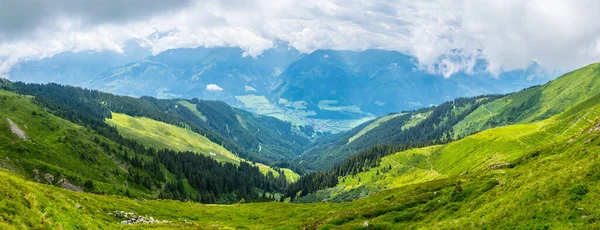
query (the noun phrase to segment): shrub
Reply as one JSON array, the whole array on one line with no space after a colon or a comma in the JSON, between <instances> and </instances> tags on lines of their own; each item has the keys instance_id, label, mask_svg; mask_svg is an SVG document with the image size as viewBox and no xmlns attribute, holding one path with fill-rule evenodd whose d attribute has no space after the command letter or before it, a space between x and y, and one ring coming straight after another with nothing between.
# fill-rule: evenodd
<instances>
[{"instance_id":1,"label":"shrub","mask_svg":"<svg viewBox=\"0 0 600 230\"><path fill-rule=\"evenodd\" d=\"M576 200L574 201L580 200L582 199L584 195L586 195L589 191L589 189L587 185L581 184L576 184L569 189L569 193L571 198L571 200Z\"/></svg>"}]
</instances>

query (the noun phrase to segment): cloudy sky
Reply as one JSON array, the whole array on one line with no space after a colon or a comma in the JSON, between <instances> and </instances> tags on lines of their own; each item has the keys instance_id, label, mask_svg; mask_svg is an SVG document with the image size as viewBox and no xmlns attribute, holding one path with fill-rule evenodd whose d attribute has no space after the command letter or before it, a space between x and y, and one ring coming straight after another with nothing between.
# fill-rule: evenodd
<instances>
[{"instance_id":1,"label":"cloudy sky","mask_svg":"<svg viewBox=\"0 0 600 230\"><path fill-rule=\"evenodd\" d=\"M122 52L124 41L134 38L151 47L155 54L170 48L208 46L238 46L254 57L274 45L274 41L285 41L305 53L318 49L361 50L371 48L395 50L415 56L422 68L445 75L471 68L474 59L486 59L489 65L487 70L494 73L528 67L534 61L549 69L569 70L600 60L600 1L594 0L560 1L546 0L465 0L458 1L348 0L266 0L262 1L244 0L168 0L0 0L0 73L5 72L19 60L45 57L65 51L100 51L107 50ZM161 39L149 39L148 35L156 31L167 31L174 28L178 29Z\"/></svg>"}]
</instances>

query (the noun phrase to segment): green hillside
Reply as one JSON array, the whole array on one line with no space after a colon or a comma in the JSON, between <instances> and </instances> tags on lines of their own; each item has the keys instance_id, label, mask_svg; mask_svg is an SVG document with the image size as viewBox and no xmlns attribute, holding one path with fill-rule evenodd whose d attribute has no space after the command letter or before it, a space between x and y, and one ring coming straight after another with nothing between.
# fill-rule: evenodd
<instances>
[{"instance_id":1,"label":"green hillside","mask_svg":"<svg viewBox=\"0 0 600 230\"><path fill-rule=\"evenodd\" d=\"M128 173L137 171L134 167L130 167L122 157L126 152L133 152L132 149L120 147L115 143L97 134L90 130L57 117L32 102L34 98L0 90L0 168L7 169L33 180L58 186L69 186L73 189L93 192L113 194L122 194L127 188L141 196L153 196L148 190L134 184L127 187ZM20 137L14 133L13 129L21 130L26 137ZM93 189L84 185L88 181L92 181L94 185ZM68 183L60 183L60 179L66 179Z\"/></svg>"},{"instance_id":2,"label":"green hillside","mask_svg":"<svg viewBox=\"0 0 600 230\"><path fill-rule=\"evenodd\" d=\"M479 107L499 97L491 95L471 98L461 98L429 108L388 115L357 127L347 132L318 140L306 151L300 157L300 165L310 169L325 169L341 162L349 156L357 152L368 149L374 145L383 144L428 145L444 143L454 139L453 127Z\"/></svg>"},{"instance_id":3,"label":"green hillside","mask_svg":"<svg viewBox=\"0 0 600 230\"><path fill-rule=\"evenodd\" d=\"M344 133L318 140L300 157L301 165L311 169L324 169L341 162L348 156L367 149L376 144L401 144L432 145L454 140L491 128L515 124L525 124L544 120L568 109L600 93L600 63L595 63L564 75L544 85L533 87L505 96L499 96L495 95L457 99L431 108L388 115Z\"/></svg>"},{"instance_id":4,"label":"green hillside","mask_svg":"<svg viewBox=\"0 0 600 230\"><path fill-rule=\"evenodd\" d=\"M312 141L316 136L311 126L295 126L290 123L270 117L258 115L234 108L222 102L193 99L189 100L170 100L147 97L136 98L116 95L74 87L51 84L42 85L36 84L27 84L20 82L9 82L0 85L3 89L21 94L34 96L45 106L57 112L61 116L77 124L88 125L93 129L107 129L105 121L113 112L136 117L146 117L150 119L185 128L206 137L211 141L220 145L234 154L244 159L269 165L273 165L283 162L287 163L303 151Z\"/></svg>"},{"instance_id":5,"label":"green hillside","mask_svg":"<svg viewBox=\"0 0 600 230\"><path fill-rule=\"evenodd\" d=\"M106 120L107 123L117 128L120 134L127 138L137 141L145 146L160 149L170 149L178 151L190 151L210 157L220 162L227 162L239 165L240 161L248 162L238 157L226 149L203 136L190 130L142 117L132 117L124 114L112 113L111 118ZM269 172L273 173L276 178L280 173L276 170L264 164L257 163L256 165L265 175ZM298 174L288 169L285 169L286 179L290 182L298 179Z\"/></svg>"},{"instance_id":6,"label":"green hillside","mask_svg":"<svg viewBox=\"0 0 600 230\"><path fill-rule=\"evenodd\" d=\"M453 127L455 136L463 136L492 127L521 123L529 123L545 119L550 117L576 105L600 93L600 63L595 63L569 73L562 76L544 85L530 88L507 96L496 100L482 106L469 115L463 120Z\"/></svg>"},{"instance_id":7,"label":"green hillside","mask_svg":"<svg viewBox=\"0 0 600 230\"><path fill-rule=\"evenodd\" d=\"M194 124L198 126L202 127L223 137L234 141L241 147L249 151L257 153L262 157L276 161L288 161L297 157L312 141L317 135L311 126L297 126L272 117L254 114L246 111L234 108L223 102L193 99L191 100L181 100L177 103L188 109L192 112L193 116L182 112L181 116L186 118Z\"/></svg>"},{"instance_id":8,"label":"green hillside","mask_svg":"<svg viewBox=\"0 0 600 230\"><path fill-rule=\"evenodd\" d=\"M140 117L132 117L124 114L112 113L111 118L105 121L109 124L118 128L119 133L125 137L139 141L143 145L159 149L168 148L179 151L191 151L205 155L214 158L219 161L228 162L238 164L242 160L221 146L211 141L205 137L188 129L186 129L160 122L148 118Z\"/></svg>"},{"instance_id":9,"label":"green hillside","mask_svg":"<svg viewBox=\"0 0 600 230\"><path fill-rule=\"evenodd\" d=\"M260 163L252 164L240 159L233 164L226 162L217 162L210 157L197 154L186 149L158 150L150 147L162 147L164 143L179 144L190 142L194 150L200 149L233 155L224 148L193 132L184 132L185 129L144 118L135 118L120 114L115 114L114 120L134 128L125 131L125 139L111 126L99 126L92 129L89 121L81 120L87 127L76 124L55 115L73 114L75 111L62 107L60 112L46 108L40 98L0 90L0 167L30 180L76 191L144 199L168 198L178 200L193 200L206 203L233 203L243 199L250 201L266 201L276 199L276 195L281 193L288 182L296 181L299 176L288 169L275 169ZM171 140L161 135L155 135L157 130L173 133ZM282 178L280 171L286 173Z\"/></svg>"},{"instance_id":10,"label":"green hillside","mask_svg":"<svg viewBox=\"0 0 600 230\"><path fill-rule=\"evenodd\" d=\"M560 114L536 123L512 125L490 129L448 144L407 150L383 157L378 165L360 173L343 176L338 179L339 183L336 187L320 194L314 194L307 199L315 199L314 195L322 199L330 199L335 200L336 196L345 195L344 191L350 191L354 189L368 190L361 195L363 196L378 190L401 187L411 184L421 183L438 179L449 178L465 175L486 173L491 169L512 167L521 159L529 154L535 154L542 149L573 142L582 135L593 136L599 130L600 114L600 94Z\"/></svg>"}]
</instances>

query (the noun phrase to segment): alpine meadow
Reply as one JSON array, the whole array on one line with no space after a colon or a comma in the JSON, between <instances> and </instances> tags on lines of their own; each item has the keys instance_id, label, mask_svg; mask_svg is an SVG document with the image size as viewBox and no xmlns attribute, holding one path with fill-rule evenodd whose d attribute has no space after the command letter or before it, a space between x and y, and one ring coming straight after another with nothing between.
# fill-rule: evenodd
<instances>
[{"instance_id":1,"label":"alpine meadow","mask_svg":"<svg viewBox=\"0 0 600 230\"><path fill-rule=\"evenodd\" d=\"M573 1L361 1L310 0L244 1L177 0L173 1L84 1L0 0L0 229L600 229L600 25L595 18L600 12L600 2L591 0Z\"/></svg>"}]
</instances>

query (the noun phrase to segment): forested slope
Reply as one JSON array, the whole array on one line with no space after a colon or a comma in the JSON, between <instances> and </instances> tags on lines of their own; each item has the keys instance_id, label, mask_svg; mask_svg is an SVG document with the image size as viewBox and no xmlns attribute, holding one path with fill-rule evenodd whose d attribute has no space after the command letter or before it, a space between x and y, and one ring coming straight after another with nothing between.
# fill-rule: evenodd
<instances>
[{"instance_id":1,"label":"forested slope","mask_svg":"<svg viewBox=\"0 0 600 230\"><path fill-rule=\"evenodd\" d=\"M121 113L136 117L145 117L162 122L186 128L204 136L211 141L220 145L242 158L252 161L273 165L281 161L287 161L299 153L301 148L307 143L313 134L311 127L297 127L285 122L268 117L258 116L234 109L221 102L215 102L192 100L198 104L213 106L203 106L197 111L190 110L189 106L182 106L178 100L165 100L148 97L137 98L121 96L73 87L54 84L26 84L18 82L3 84L2 88L22 94L34 96L35 100L52 110L59 116L101 132L114 132L105 122L106 118L111 118L111 112ZM273 127L277 127L280 132L267 131ZM260 127L264 131L254 134ZM233 129L228 132L224 132L229 126ZM208 114L203 118L198 116L198 114ZM247 129L237 128L246 125Z\"/></svg>"},{"instance_id":2,"label":"forested slope","mask_svg":"<svg viewBox=\"0 0 600 230\"><path fill-rule=\"evenodd\" d=\"M252 200L273 200L276 193L281 193L287 184L286 176L277 177L273 172L264 174L259 167L245 162L235 164L218 162L210 157L189 151L179 152L173 150L149 148L133 140L122 137L115 128L101 123L95 124L77 116L77 111L64 107L60 110L52 110L36 97L22 95L0 90L0 109L2 116L0 123L0 151L1 167L32 180L73 190L102 194L111 194L139 198L166 198L182 200L192 200L208 203L233 203L241 199ZM76 124L56 116L55 113L79 121L82 125Z\"/></svg>"}]
</instances>

